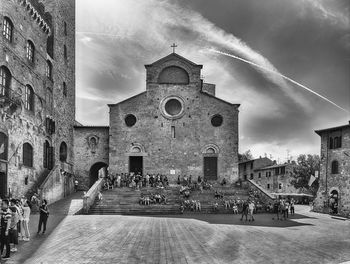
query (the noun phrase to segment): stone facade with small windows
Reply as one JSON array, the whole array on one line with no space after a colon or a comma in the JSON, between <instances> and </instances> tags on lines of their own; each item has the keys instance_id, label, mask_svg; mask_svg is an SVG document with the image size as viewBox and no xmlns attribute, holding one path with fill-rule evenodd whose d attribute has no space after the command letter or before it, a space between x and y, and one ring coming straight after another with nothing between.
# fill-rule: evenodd
<instances>
[{"instance_id":1,"label":"stone facade with small windows","mask_svg":"<svg viewBox=\"0 0 350 264\"><path fill-rule=\"evenodd\" d=\"M159 173L167 175L174 183L179 175L191 175L195 179L199 176L212 180L220 181L225 177L230 183L238 179L238 104L232 104L215 97L215 85L203 84L200 76L202 65L198 65L174 53L146 66L146 91L119 103L109 105L110 113L109 168L110 173L125 172L138 172L155 174Z\"/></svg>"},{"instance_id":2,"label":"stone facade with small windows","mask_svg":"<svg viewBox=\"0 0 350 264\"><path fill-rule=\"evenodd\" d=\"M276 164L274 161L274 164L269 166L263 167L258 169L254 172L256 176L253 180L259 185L271 193L298 193L301 191L292 186L291 181L295 178L293 177L295 162L289 162L282 164Z\"/></svg>"},{"instance_id":3,"label":"stone facade with small windows","mask_svg":"<svg viewBox=\"0 0 350 264\"><path fill-rule=\"evenodd\" d=\"M266 157L259 157L261 158L249 160L242 162L239 163L239 178L243 181L247 179L251 179L255 180L258 179L259 175L261 176L261 172L256 172L261 168L266 167L272 165L273 165L274 162L270 159Z\"/></svg>"},{"instance_id":4,"label":"stone facade with small windows","mask_svg":"<svg viewBox=\"0 0 350 264\"><path fill-rule=\"evenodd\" d=\"M321 162L320 171L319 188L315 202L314 210L321 212L327 212L325 213L334 212L346 216L350 216L350 124L347 125L325 129L315 131L321 138ZM336 210L334 204L336 203Z\"/></svg>"},{"instance_id":5,"label":"stone facade with small windows","mask_svg":"<svg viewBox=\"0 0 350 264\"><path fill-rule=\"evenodd\" d=\"M15 196L29 195L36 190L52 169L60 166L70 176L73 172L73 128L75 117L75 2L71 0L48 1L28 0L7 0L0 3L0 28L1 32L0 41L1 45L0 56L0 196L11 195ZM68 53L65 59L62 49L64 45L68 46ZM66 82L67 95L63 95L62 88L63 82ZM47 77L48 65L50 65L50 78ZM60 153L60 148L66 154Z\"/></svg>"}]
</instances>

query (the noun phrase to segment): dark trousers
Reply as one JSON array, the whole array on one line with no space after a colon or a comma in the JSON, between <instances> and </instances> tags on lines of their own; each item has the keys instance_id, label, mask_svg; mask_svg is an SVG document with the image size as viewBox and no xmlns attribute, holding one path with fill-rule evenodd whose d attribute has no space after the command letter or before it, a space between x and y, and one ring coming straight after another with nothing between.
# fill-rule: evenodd
<instances>
[{"instance_id":1,"label":"dark trousers","mask_svg":"<svg viewBox=\"0 0 350 264\"><path fill-rule=\"evenodd\" d=\"M47 217L48 218L47 216L40 215L38 227L38 234L41 230L42 225L43 227L43 232L47 231L46 230Z\"/></svg>"},{"instance_id":2,"label":"dark trousers","mask_svg":"<svg viewBox=\"0 0 350 264\"><path fill-rule=\"evenodd\" d=\"M5 230L3 229L1 230L0 241L0 249L2 255L2 253L5 245L6 247L6 252L5 257L9 257L10 255L10 238L9 233L6 237L5 234Z\"/></svg>"},{"instance_id":3,"label":"dark trousers","mask_svg":"<svg viewBox=\"0 0 350 264\"><path fill-rule=\"evenodd\" d=\"M290 210L291 215L294 215L294 207L291 207Z\"/></svg>"}]
</instances>

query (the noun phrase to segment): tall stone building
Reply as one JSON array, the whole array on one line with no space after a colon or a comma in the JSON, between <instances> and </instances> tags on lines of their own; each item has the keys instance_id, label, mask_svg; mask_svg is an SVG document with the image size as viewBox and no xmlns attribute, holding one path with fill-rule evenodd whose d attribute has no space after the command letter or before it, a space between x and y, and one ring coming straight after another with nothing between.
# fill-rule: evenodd
<instances>
[{"instance_id":1,"label":"tall stone building","mask_svg":"<svg viewBox=\"0 0 350 264\"><path fill-rule=\"evenodd\" d=\"M42 185L51 185L56 190L55 199L59 199L61 195L68 194L72 186L73 160L73 128L75 116L75 0L40 1L36 0L1 0L0 11L1 46L0 55L0 196L11 194L15 196L29 194ZM55 176L47 181L49 175Z\"/></svg>"},{"instance_id":2,"label":"tall stone building","mask_svg":"<svg viewBox=\"0 0 350 264\"><path fill-rule=\"evenodd\" d=\"M319 184L319 188L315 202L314 210L322 212L332 212L335 208L336 213L347 216L350 216L350 123L342 126L314 131L321 137L321 160Z\"/></svg>"},{"instance_id":3,"label":"tall stone building","mask_svg":"<svg viewBox=\"0 0 350 264\"><path fill-rule=\"evenodd\" d=\"M171 181L175 182L179 175L191 175L195 178L200 175L206 179L220 181L224 178L230 182L238 179L238 111L239 105L230 103L215 97L215 85L203 83L201 76L202 65L195 64L175 53L173 53L151 64L146 65L146 91L121 102L109 105L110 113L110 127L88 127L76 126L75 131L75 140L81 142L75 145L75 153L77 160L79 155L84 155L86 163L76 164L76 173L86 185L90 184L94 181L83 176L90 173L92 178L96 178L96 169L108 165L110 173L118 173L135 172L155 174L159 173L167 175Z\"/></svg>"}]
</instances>

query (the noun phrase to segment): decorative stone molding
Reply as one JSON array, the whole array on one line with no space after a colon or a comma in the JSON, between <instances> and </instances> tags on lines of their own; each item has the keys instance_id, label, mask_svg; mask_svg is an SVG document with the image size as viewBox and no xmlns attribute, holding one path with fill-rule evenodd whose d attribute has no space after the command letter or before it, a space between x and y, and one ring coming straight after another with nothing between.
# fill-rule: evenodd
<instances>
[{"instance_id":1,"label":"decorative stone molding","mask_svg":"<svg viewBox=\"0 0 350 264\"><path fill-rule=\"evenodd\" d=\"M160 109L162 115L166 118L171 120L181 118L185 113L185 100L181 97L177 95L171 95L162 99L159 105L159 109ZM177 100L173 102L178 102L179 104L179 111L175 113L168 112L167 105L170 101L174 101L172 100Z\"/></svg>"},{"instance_id":2,"label":"decorative stone molding","mask_svg":"<svg viewBox=\"0 0 350 264\"><path fill-rule=\"evenodd\" d=\"M220 151L218 146L214 144L208 144L204 146L201 150L202 154L219 154Z\"/></svg>"}]
</instances>

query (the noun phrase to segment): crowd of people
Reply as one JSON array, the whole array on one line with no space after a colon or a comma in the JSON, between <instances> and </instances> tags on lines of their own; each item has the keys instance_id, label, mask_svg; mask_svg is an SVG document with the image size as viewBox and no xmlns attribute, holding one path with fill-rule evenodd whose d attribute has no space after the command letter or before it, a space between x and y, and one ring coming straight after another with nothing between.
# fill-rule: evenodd
<instances>
[{"instance_id":1,"label":"crowd of people","mask_svg":"<svg viewBox=\"0 0 350 264\"><path fill-rule=\"evenodd\" d=\"M140 173L136 173L130 172L132 173L126 173L108 174L105 178L104 189L110 189L124 187L128 187L138 189L142 187L164 187L169 185L168 179L166 175L158 174L149 174L143 175Z\"/></svg>"},{"instance_id":2,"label":"crowd of people","mask_svg":"<svg viewBox=\"0 0 350 264\"><path fill-rule=\"evenodd\" d=\"M167 199L165 194L155 193L151 193L146 195L141 194L141 196L139 200L139 204L143 205L158 204L167 204Z\"/></svg>"},{"instance_id":3,"label":"crowd of people","mask_svg":"<svg viewBox=\"0 0 350 264\"><path fill-rule=\"evenodd\" d=\"M294 215L295 211L294 205L295 207L295 202L293 198L291 199L285 199L281 198L283 199L276 199L273 205L273 211L276 216L276 220L287 220L287 218L289 217L289 213L290 211L290 215ZM275 219L274 217L273 220Z\"/></svg>"},{"instance_id":4,"label":"crowd of people","mask_svg":"<svg viewBox=\"0 0 350 264\"><path fill-rule=\"evenodd\" d=\"M44 234L46 230L46 224L49 214L46 200L43 200L40 204L38 197L34 195L29 201L24 197L17 199L13 198L9 199L0 199L1 208L0 213L1 222L0 225L0 259L9 259L11 254L18 251L18 247L19 241L30 241L31 237L29 226L30 217L32 210L36 206L40 213L38 229L38 235L42 229L42 234Z\"/></svg>"}]
</instances>

